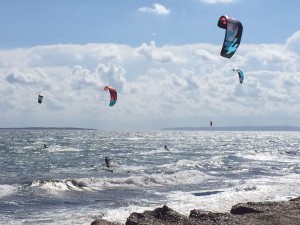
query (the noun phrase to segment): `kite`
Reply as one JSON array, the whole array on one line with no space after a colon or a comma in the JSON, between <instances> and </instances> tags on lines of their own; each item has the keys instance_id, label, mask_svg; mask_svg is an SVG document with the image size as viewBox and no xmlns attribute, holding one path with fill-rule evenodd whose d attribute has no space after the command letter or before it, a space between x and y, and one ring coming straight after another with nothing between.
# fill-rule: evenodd
<instances>
[{"instance_id":1,"label":"kite","mask_svg":"<svg viewBox=\"0 0 300 225\"><path fill-rule=\"evenodd\" d=\"M41 104L43 99L43 97L44 96L40 95L38 97L38 103Z\"/></svg>"},{"instance_id":2,"label":"kite","mask_svg":"<svg viewBox=\"0 0 300 225\"><path fill-rule=\"evenodd\" d=\"M225 36L221 52L221 56L228 58L230 58L233 56L240 44L243 31L243 27L240 21L237 20L226 15L224 15L219 18L218 25L218 27L225 29L226 29Z\"/></svg>"},{"instance_id":3,"label":"kite","mask_svg":"<svg viewBox=\"0 0 300 225\"><path fill-rule=\"evenodd\" d=\"M110 107L114 106L117 100L117 93L116 89L113 89L115 88L109 86L105 86L104 90L107 91L109 90L110 94L110 102L109 106L112 106Z\"/></svg>"},{"instance_id":4,"label":"kite","mask_svg":"<svg viewBox=\"0 0 300 225\"><path fill-rule=\"evenodd\" d=\"M244 78L244 74L242 70L237 68L233 68L233 71L237 71L237 72L239 76L239 80L242 85Z\"/></svg>"}]
</instances>

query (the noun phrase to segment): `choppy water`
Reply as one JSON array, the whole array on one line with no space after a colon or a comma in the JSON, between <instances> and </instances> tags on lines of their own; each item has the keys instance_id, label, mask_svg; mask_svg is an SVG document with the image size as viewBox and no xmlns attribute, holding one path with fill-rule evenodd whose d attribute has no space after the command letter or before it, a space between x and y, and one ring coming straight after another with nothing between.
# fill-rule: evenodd
<instances>
[{"instance_id":1,"label":"choppy water","mask_svg":"<svg viewBox=\"0 0 300 225\"><path fill-rule=\"evenodd\" d=\"M271 200L284 200L300 196L300 132L195 132L181 131L133 132L109 132L89 130L0 130L0 224L90 224L94 219L101 218L124 223L129 214L159 207L165 204L183 214L188 215L189 211L194 208L222 212L230 210L231 206L239 202ZM112 157L112 170L106 170L104 156ZM165 144L169 147L170 151L164 149ZM49 148L43 147L44 142Z\"/></svg>"}]
</instances>

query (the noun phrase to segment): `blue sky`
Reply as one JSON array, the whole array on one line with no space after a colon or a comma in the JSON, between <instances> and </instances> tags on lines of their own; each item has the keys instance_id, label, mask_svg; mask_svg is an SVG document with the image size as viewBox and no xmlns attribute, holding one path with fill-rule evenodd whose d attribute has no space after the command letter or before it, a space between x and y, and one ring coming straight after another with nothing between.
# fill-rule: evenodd
<instances>
[{"instance_id":1,"label":"blue sky","mask_svg":"<svg viewBox=\"0 0 300 225\"><path fill-rule=\"evenodd\" d=\"M291 125L300 126L300 49L299 2L292 0L161 0L156 1L136 0L56 0L49 1L30 0L0 0L1 27L0 46L0 127L47 126L66 126L121 130L141 130L177 126L209 126L209 121L213 120L215 126L272 125ZM219 56L224 37L224 30L217 27L218 18L225 14L234 17L242 22L244 29L241 44L233 57L229 60ZM107 84L118 89L118 101L114 107L108 107L109 95L103 89ZM242 85L238 82L237 74L231 70L236 67L244 69L245 79ZM37 94L44 94L43 104L37 104Z\"/></svg>"},{"instance_id":2,"label":"blue sky","mask_svg":"<svg viewBox=\"0 0 300 225\"><path fill-rule=\"evenodd\" d=\"M1 29L0 48L24 47L62 43L61 44L111 43L127 44L133 46L138 46L146 41L155 40L158 46L169 44L182 44L203 42L218 43L220 32L216 26L219 15L227 14L233 16L243 22L245 29L243 43L281 43L299 28L298 11L300 2L291 0L282 1L274 0L237 0L230 3L223 3L209 4L200 0L164 0L160 1L142 0L90 0L86 1L80 0L53 0L49 1L29 0L24 1L18 0L0 0L0 7L1 18L0 25ZM171 12L167 15L156 15L149 13L144 13L138 10L143 7L153 8L156 3L162 5Z\"/></svg>"}]
</instances>

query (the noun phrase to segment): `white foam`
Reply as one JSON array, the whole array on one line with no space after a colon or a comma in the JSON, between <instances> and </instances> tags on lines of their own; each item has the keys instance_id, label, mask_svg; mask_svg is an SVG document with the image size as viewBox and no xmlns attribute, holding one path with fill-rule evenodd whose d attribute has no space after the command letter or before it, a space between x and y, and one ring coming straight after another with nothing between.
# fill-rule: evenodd
<instances>
[{"instance_id":1,"label":"white foam","mask_svg":"<svg viewBox=\"0 0 300 225\"><path fill-rule=\"evenodd\" d=\"M299 162L299 160L297 157L285 155L280 154L282 155L275 154L271 152L265 152L263 153L244 154L241 154L238 156L248 159L262 161L268 161L285 162Z\"/></svg>"},{"instance_id":2,"label":"white foam","mask_svg":"<svg viewBox=\"0 0 300 225\"><path fill-rule=\"evenodd\" d=\"M248 180L245 184L239 184L227 189L207 190L208 192L215 191L215 194L208 195L196 196L193 191L189 193L183 192L173 192L168 195L168 201L167 205L177 211L185 215L189 214L190 210L195 209L199 209L216 212L229 212L232 206L239 203L253 201L253 202L264 201L273 201L288 200L288 199L300 196L300 175L294 174L274 179L274 177ZM200 193L206 192L202 190L198 192Z\"/></svg>"},{"instance_id":3,"label":"white foam","mask_svg":"<svg viewBox=\"0 0 300 225\"><path fill-rule=\"evenodd\" d=\"M203 166L201 161L188 160L184 159L186 160L180 160L174 163L166 164L162 164L164 165L159 166L159 168L166 168L175 171L175 170L184 169L193 169L202 168Z\"/></svg>"},{"instance_id":4,"label":"white foam","mask_svg":"<svg viewBox=\"0 0 300 225\"><path fill-rule=\"evenodd\" d=\"M92 188L97 190L105 188L132 188L162 186L167 186L185 184L196 184L210 177L199 171L195 170L187 170L185 171L181 171L171 174L154 174L148 175L146 174L138 176L131 176L124 178L94 178L84 179L88 186Z\"/></svg>"},{"instance_id":5,"label":"white foam","mask_svg":"<svg viewBox=\"0 0 300 225\"><path fill-rule=\"evenodd\" d=\"M1 224L11 224L16 225L29 224L33 224L62 225L90 225L93 220L97 219L102 217L99 214L99 209L93 209L85 207L78 207L71 209L55 209L47 211L35 213L31 213L25 218L15 218L11 219L7 218L1 218Z\"/></svg>"},{"instance_id":6,"label":"white foam","mask_svg":"<svg viewBox=\"0 0 300 225\"><path fill-rule=\"evenodd\" d=\"M155 205L140 207L142 206L129 205L131 206L118 208L116 209L112 209L105 212L104 215L103 219L113 222L121 223L124 224L131 213L135 212L138 213L142 213L147 210L153 210L154 208L161 207L161 205Z\"/></svg>"},{"instance_id":7,"label":"white foam","mask_svg":"<svg viewBox=\"0 0 300 225\"><path fill-rule=\"evenodd\" d=\"M78 179L75 179L71 180L52 180L40 181L36 181L31 184L31 188L37 188L45 190L49 192L50 193L54 193L68 191L84 191L91 190L82 180Z\"/></svg>"},{"instance_id":8,"label":"white foam","mask_svg":"<svg viewBox=\"0 0 300 225\"><path fill-rule=\"evenodd\" d=\"M120 165L115 166L115 164L112 164L112 169L117 172L123 172L121 173L127 172L131 172L135 171L133 172L141 171L141 172L147 169L147 167L143 166L130 166L126 165L118 166Z\"/></svg>"},{"instance_id":9,"label":"white foam","mask_svg":"<svg viewBox=\"0 0 300 225\"><path fill-rule=\"evenodd\" d=\"M214 190L201 190L197 193L210 192L216 191L210 195L195 196L196 191L190 192L185 192L181 191L171 192L167 197L168 200L164 203L159 203L147 202L147 199L144 199L138 204L112 209L99 210L99 208L81 207L70 209L56 209L37 215L31 215L30 218L26 218L19 224L32 222L34 224L41 223L46 223L50 225L60 224L65 225L78 224L87 225L97 218L102 218L113 222L124 223L131 213L136 212L141 213L147 210L152 210L165 204L180 213L188 216L191 209L199 209L217 212L228 212L232 206L238 203L252 201L261 201L270 200L274 201L283 200L299 196L300 175L293 174L276 178L272 177L268 177L260 179L251 179L251 180L236 182L233 187ZM96 179L94 181L90 180L91 183L99 184L100 180ZM184 174L177 174L177 176L183 176ZM111 182L108 178L107 182ZM189 174L192 176L193 172ZM200 175L196 173L194 175Z\"/></svg>"},{"instance_id":10,"label":"white foam","mask_svg":"<svg viewBox=\"0 0 300 225\"><path fill-rule=\"evenodd\" d=\"M184 171L179 171L175 173L169 174L157 173L159 174L145 174L137 176L133 175L128 177L118 177L86 178L67 180L69 179L61 180L50 180L36 181L31 184L31 188L36 189L40 189L48 192L54 194L58 194L59 192L74 191L97 191L105 189L114 188L141 188L145 187L166 186L196 184L210 177L199 171L195 170L186 170Z\"/></svg>"},{"instance_id":11,"label":"white foam","mask_svg":"<svg viewBox=\"0 0 300 225\"><path fill-rule=\"evenodd\" d=\"M170 150L166 150L166 149L162 147L160 148L159 148L147 151L139 152L139 155L146 155L161 154L166 154L162 157L165 157L169 155L167 154L171 151Z\"/></svg>"},{"instance_id":12,"label":"white foam","mask_svg":"<svg viewBox=\"0 0 300 225\"><path fill-rule=\"evenodd\" d=\"M10 185L0 185L0 198L6 197L14 194L17 192L17 187Z\"/></svg>"},{"instance_id":13,"label":"white foam","mask_svg":"<svg viewBox=\"0 0 300 225\"><path fill-rule=\"evenodd\" d=\"M64 146L57 145L53 145L48 147L45 149L49 152L79 152L83 150L81 149L75 148Z\"/></svg>"},{"instance_id":14,"label":"white foam","mask_svg":"<svg viewBox=\"0 0 300 225\"><path fill-rule=\"evenodd\" d=\"M127 207L123 207L112 209L103 209L96 207L83 206L79 206L75 208L61 209L53 209L48 211L40 212L37 214L32 214L27 218L20 221L16 221L9 220L9 222L4 224L34 224L65 225L90 225L92 221L96 220L101 218L112 222L116 222L124 224L131 213L136 212L142 213L146 210L152 210L157 207L159 207L162 205L157 205L147 201L143 200L143 203L149 206L130 205ZM7 219L6 217L2 219Z\"/></svg>"}]
</instances>

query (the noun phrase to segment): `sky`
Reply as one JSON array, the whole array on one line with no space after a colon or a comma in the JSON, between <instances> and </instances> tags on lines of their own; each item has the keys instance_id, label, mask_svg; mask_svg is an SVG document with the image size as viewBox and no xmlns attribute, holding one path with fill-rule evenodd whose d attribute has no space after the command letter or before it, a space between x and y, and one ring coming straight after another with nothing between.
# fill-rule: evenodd
<instances>
[{"instance_id":1,"label":"sky","mask_svg":"<svg viewBox=\"0 0 300 225\"><path fill-rule=\"evenodd\" d=\"M213 121L215 126L245 126L285 125L300 126L300 35L299 14L300 2L292 0L123 0L53 0L49 1L31 0L0 0L0 127L73 127L92 128L104 130L156 130L168 127L209 127L209 121ZM240 46L231 59L223 58L220 53L226 31L216 26L221 15L227 15L238 19L243 25L243 34ZM109 107L109 93L103 90L106 85L114 87L118 90L118 100L114 107ZM241 68L246 76L243 85L239 83L237 74L232 68ZM44 96L42 104L37 104L37 98L40 93Z\"/></svg>"}]
</instances>

